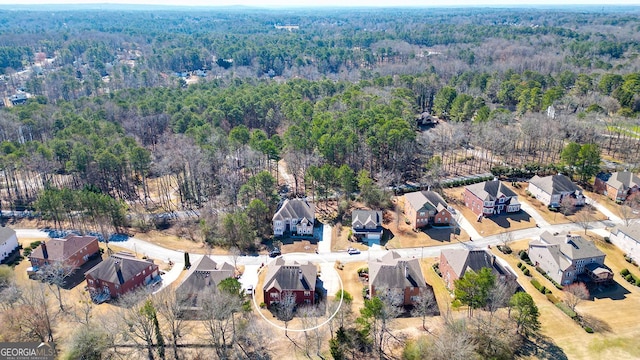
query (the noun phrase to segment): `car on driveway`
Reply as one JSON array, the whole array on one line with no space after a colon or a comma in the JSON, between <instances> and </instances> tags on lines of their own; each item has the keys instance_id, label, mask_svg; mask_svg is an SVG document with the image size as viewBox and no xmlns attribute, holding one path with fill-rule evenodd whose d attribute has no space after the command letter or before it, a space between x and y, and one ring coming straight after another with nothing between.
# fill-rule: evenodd
<instances>
[{"instance_id":1,"label":"car on driveway","mask_svg":"<svg viewBox=\"0 0 640 360\"><path fill-rule=\"evenodd\" d=\"M362 253L360 251L360 250L353 248L348 248L347 250L348 254L353 255Z\"/></svg>"},{"instance_id":2,"label":"car on driveway","mask_svg":"<svg viewBox=\"0 0 640 360\"><path fill-rule=\"evenodd\" d=\"M272 257L276 257L281 255L281 252L279 248L274 248L269 252L269 256Z\"/></svg>"}]
</instances>

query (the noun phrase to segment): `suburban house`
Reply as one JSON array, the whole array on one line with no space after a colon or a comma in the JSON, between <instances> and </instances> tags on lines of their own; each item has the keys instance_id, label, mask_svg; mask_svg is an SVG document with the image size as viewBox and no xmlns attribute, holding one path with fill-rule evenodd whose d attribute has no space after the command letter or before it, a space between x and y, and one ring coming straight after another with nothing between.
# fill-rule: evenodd
<instances>
[{"instance_id":1,"label":"suburban house","mask_svg":"<svg viewBox=\"0 0 640 360\"><path fill-rule=\"evenodd\" d=\"M603 173L596 174L596 179L594 185L595 191L605 195L612 200L619 202L624 202L627 198L629 196L637 192L640 187L640 177L629 171L623 171L625 172Z\"/></svg>"},{"instance_id":2,"label":"suburban house","mask_svg":"<svg viewBox=\"0 0 640 360\"><path fill-rule=\"evenodd\" d=\"M0 227L0 263L4 263L15 251L19 249L19 244L17 238L16 231L8 227Z\"/></svg>"},{"instance_id":3,"label":"suburban house","mask_svg":"<svg viewBox=\"0 0 640 360\"><path fill-rule=\"evenodd\" d=\"M359 238L365 238L369 240L377 240L381 239L383 233L382 222L382 211L364 210L354 210L352 213L352 231L355 236Z\"/></svg>"},{"instance_id":4,"label":"suburban house","mask_svg":"<svg viewBox=\"0 0 640 360\"><path fill-rule=\"evenodd\" d=\"M141 286L150 284L160 280L158 266L151 260L144 260L136 258L132 253L120 252L114 254L97 265L85 273L85 278L87 282L87 286L93 300L98 303L118 297Z\"/></svg>"},{"instance_id":5,"label":"suburban house","mask_svg":"<svg viewBox=\"0 0 640 360\"><path fill-rule=\"evenodd\" d=\"M499 281L505 281L515 280L517 277L507 264L501 263L490 251L483 249L450 249L446 250L442 250L440 256L439 269L446 284L449 289L455 289L454 281L464 276L467 271L471 270L478 273L482 268L489 268Z\"/></svg>"},{"instance_id":6,"label":"suburban house","mask_svg":"<svg viewBox=\"0 0 640 360\"><path fill-rule=\"evenodd\" d=\"M235 275L235 267L228 263L217 263L206 255L193 263L190 268L181 284L177 287L176 292L182 303L182 309L188 311L197 311L202 309L204 297L213 292L217 291L217 287L220 282Z\"/></svg>"},{"instance_id":7,"label":"suburban house","mask_svg":"<svg viewBox=\"0 0 640 360\"><path fill-rule=\"evenodd\" d=\"M14 106L23 104L27 102L28 98L26 94L24 93L16 93L18 94L11 95L9 98L10 101Z\"/></svg>"},{"instance_id":8,"label":"suburban house","mask_svg":"<svg viewBox=\"0 0 640 360\"><path fill-rule=\"evenodd\" d=\"M289 301L293 301L298 305L315 303L315 296L317 273L317 266L310 262L302 263L296 262L288 263L281 257L275 260L268 268L263 288L264 302L269 306L283 301L287 301L288 296L292 296Z\"/></svg>"},{"instance_id":9,"label":"suburban house","mask_svg":"<svg viewBox=\"0 0 640 360\"><path fill-rule=\"evenodd\" d=\"M369 293L371 297L376 296L376 292L398 290L403 294L403 305L413 305L417 297L429 289L421 270L419 260L416 258L409 259L403 258L395 251L390 251L380 258L374 260L370 260L368 264L369 270Z\"/></svg>"},{"instance_id":10,"label":"suburban house","mask_svg":"<svg viewBox=\"0 0 640 360\"><path fill-rule=\"evenodd\" d=\"M278 210L274 215L272 220L273 222L274 236L282 236L286 233L291 233L297 235L312 235L315 218L315 205L302 199L286 199Z\"/></svg>"},{"instance_id":11,"label":"suburban house","mask_svg":"<svg viewBox=\"0 0 640 360\"><path fill-rule=\"evenodd\" d=\"M451 224L454 220L448 205L438 193L431 191L418 191L405 194L404 209L405 215L412 225L413 229L417 229L430 224Z\"/></svg>"},{"instance_id":12,"label":"suburban house","mask_svg":"<svg viewBox=\"0 0 640 360\"><path fill-rule=\"evenodd\" d=\"M464 198L465 205L475 213L478 217L485 216L489 216L495 214L500 214L504 212L510 213L519 212L522 207L517 198L517 194L510 189L503 183L498 180L493 180L470 185L465 187Z\"/></svg>"},{"instance_id":13,"label":"suburban house","mask_svg":"<svg viewBox=\"0 0 640 360\"><path fill-rule=\"evenodd\" d=\"M100 251L97 238L93 236L82 236L71 234L61 238L54 238L42 243L30 253L29 259L35 271L41 266L56 262L63 263L76 267L80 267L90 259L98 255Z\"/></svg>"},{"instance_id":14,"label":"suburban house","mask_svg":"<svg viewBox=\"0 0 640 360\"><path fill-rule=\"evenodd\" d=\"M574 183L567 176L560 174L543 177L535 176L529 181L528 191L537 199L546 205L555 208L559 208L565 198L570 196L574 201L573 206L581 206L585 204L585 197L583 196L582 189Z\"/></svg>"},{"instance_id":15,"label":"suburban house","mask_svg":"<svg viewBox=\"0 0 640 360\"><path fill-rule=\"evenodd\" d=\"M529 257L534 264L546 272L553 280L562 285L567 285L579 280L585 282L590 280L598 283L610 281L613 277L612 271L604 264L605 254L597 248L593 242L586 240L578 235L565 234L555 235L545 231L537 241L529 242Z\"/></svg>"},{"instance_id":16,"label":"suburban house","mask_svg":"<svg viewBox=\"0 0 640 360\"><path fill-rule=\"evenodd\" d=\"M616 226L611 230L610 241L619 248L631 258L637 262L640 262L640 224L632 224L632 226Z\"/></svg>"}]
</instances>

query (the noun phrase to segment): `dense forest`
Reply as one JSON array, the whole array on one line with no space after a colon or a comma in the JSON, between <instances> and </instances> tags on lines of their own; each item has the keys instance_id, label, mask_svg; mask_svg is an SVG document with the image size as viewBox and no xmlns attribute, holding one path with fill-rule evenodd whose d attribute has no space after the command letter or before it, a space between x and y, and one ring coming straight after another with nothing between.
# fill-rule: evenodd
<instances>
[{"instance_id":1,"label":"dense forest","mask_svg":"<svg viewBox=\"0 0 640 360\"><path fill-rule=\"evenodd\" d=\"M68 221L80 227L97 225L75 224L79 210L90 223L108 224L112 232L126 225L149 228L145 214L198 210L203 238L212 243L252 247L257 235L268 235L270 218L279 201L278 191L318 198L348 198L356 192L372 207L384 206L386 189L410 182L437 188L446 180L464 175L488 173L515 177L574 170L560 155L568 143L596 145L609 168L637 168L639 163L640 61L640 22L636 8L609 12L532 9L509 10L493 9L295 10L286 11L242 9L199 11L173 11L63 10L52 11L0 10L0 91L7 105L0 112L2 209L36 209L56 225ZM278 189L282 170L294 177L293 189ZM12 103L14 94L27 94L27 103Z\"/></svg>"}]
</instances>

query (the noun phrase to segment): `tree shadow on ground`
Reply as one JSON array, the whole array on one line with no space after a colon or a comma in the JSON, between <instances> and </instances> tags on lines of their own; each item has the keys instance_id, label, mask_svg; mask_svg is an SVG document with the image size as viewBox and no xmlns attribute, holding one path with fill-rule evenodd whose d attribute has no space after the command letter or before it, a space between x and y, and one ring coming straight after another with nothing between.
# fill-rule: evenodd
<instances>
[{"instance_id":1,"label":"tree shadow on ground","mask_svg":"<svg viewBox=\"0 0 640 360\"><path fill-rule=\"evenodd\" d=\"M521 210L520 212L516 213L508 213L497 215L493 215L490 217L482 220L489 220L493 222L499 226L503 228L510 228L511 226L509 220L516 222L531 222L531 216L525 211Z\"/></svg>"},{"instance_id":2,"label":"tree shadow on ground","mask_svg":"<svg viewBox=\"0 0 640 360\"><path fill-rule=\"evenodd\" d=\"M609 324L605 321L594 316L590 315L581 315L580 316L583 327L588 327L598 333L611 332L612 330Z\"/></svg>"},{"instance_id":3,"label":"tree shadow on ground","mask_svg":"<svg viewBox=\"0 0 640 360\"><path fill-rule=\"evenodd\" d=\"M553 342L551 338L540 335L532 338L526 338L518 351L518 355L525 357L533 357L538 359L561 360L568 360L568 358L562 349Z\"/></svg>"}]
</instances>

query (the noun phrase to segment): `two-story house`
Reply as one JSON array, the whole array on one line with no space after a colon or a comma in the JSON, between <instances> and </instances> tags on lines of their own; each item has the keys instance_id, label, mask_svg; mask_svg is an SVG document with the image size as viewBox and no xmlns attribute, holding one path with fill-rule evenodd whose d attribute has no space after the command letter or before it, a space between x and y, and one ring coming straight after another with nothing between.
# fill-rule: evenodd
<instances>
[{"instance_id":1,"label":"two-story house","mask_svg":"<svg viewBox=\"0 0 640 360\"><path fill-rule=\"evenodd\" d=\"M19 249L19 244L17 238L16 231L8 227L0 227L0 263L4 263L15 251Z\"/></svg>"},{"instance_id":2,"label":"two-story house","mask_svg":"<svg viewBox=\"0 0 640 360\"><path fill-rule=\"evenodd\" d=\"M605 195L612 200L619 202L624 202L628 196L638 192L640 188L640 177L629 171L622 171L624 172L602 173L597 174L594 184L595 191Z\"/></svg>"},{"instance_id":3,"label":"two-story house","mask_svg":"<svg viewBox=\"0 0 640 360\"><path fill-rule=\"evenodd\" d=\"M434 224L443 225L452 223L454 220L450 208L443 198L438 193L431 191L418 191L404 194L404 211L405 215L412 225L413 229L417 229L430 224Z\"/></svg>"},{"instance_id":4,"label":"two-story house","mask_svg":"<svg viewBox=\"0 0 640 360\"><path fill-rule=\"evenodd\" d=\"M63 263L70 266L79 267L86 263L89 259L99 255L99 247L97 238L93 236L80 236L71 234L61 238L56 238L43 242L35 249L30 254L29 259L35 271L40 267L54 262Z\"/></svg>"},{"instance_id":5,"label":"two-story house","mask_svg":"<svg viewBox=\"0 0 640 360\"><path fill-rule=\"evenodd\" d=\"M470 185L465 187L464 198L465 205L474 213L479 217L483 216L487 217L496 214L520 212L521 206L517 198L517 194L510 189L505 184L498 180L494 180Z\"/></svg>"},{"instance_id":6,"label":"two-story house","mask_svg":"<svg viewBox=\"0 0 640 360\"><path fill-rule=\"evenodd\" d=\"M369 240L377 240L381 239L383 233L382 222L382 211L364 210L354 210L352 213L352 233L358 238L365 238Z\"/></svg>"},{"instance_id":7,"label":"two-story house","mask_svg":"<svg viewBox=\"0 0 640 360\"><path fill-rule=\"evenodd\" d=\"M529 181L528 191L537 199L546 205L555 208L559 208L565 198L568 197L573 198L573 206L581 206L585 204L585 199L581 188L571 181L567 176L560 174L543 177L535 176Z\"/></svg>"},{"instance_id":8,"label":"two-story house","mask_svg":"<svg viewBox=\"0 0 640 360\"><path fill-rule=\"evenodd\" d=\"M614 227L611 231L610 236L610 241L624 252L628 256L637 262L640 262L640 224L630 224L630 226L626 226L622 225Z\"/></svg>"},{"instance_id":9,"label":"two-story house","mask_svg":"<svg viewBox=\"0 0 640 360\"><path fill-rule=\"evenodd\" d=\"M110 299L114 299L126 293L139 287L160 281L159 270L157 265L151 260L146 260L138 259L132 254L123 252L119 252L106 259L85 273L85 278L87 282L87 287L92 298L95 302L100 303Z\"/></svg>"},{"instance_id":10,"label":"two-story house","mask_svg":"<svg viewBox=\"0 0 640 360\"><path fill-rule=\"evenodd\" d=\"M208 256L204 255L199 259L194 261L184 279L176 289L177 298L180 300L181 311L187 312L192 316L197 316L199 311L201 311L205 305L206 298L213 292L217 291L217 287L220 282L235 275L235 270L234 266L228 263L217 263Z\"/></svg>"},{"instance_id":11,"label":"two-story house","mask_svg":"<svg viewBox=\"0 0 640 360\"><path fill-rule=\"evenodd\" d=\"M465 273L470 270L477 273L483 268L489 268L499 281L515 281L517 277L506 262L502 262L497 257L487 250L483 249L449 249L442 250L440 256L439 269L448 288L453 290L455 286L454 282L465 275Z\"/></svg>"},{"instance_id":12,"label":"two-story house","mask_svg":"<svg viewBox=\"0 0 640 360\"><path fill-rule=\"evenodd\" d=\"M413 305L419 296L430 290L430 286L426 282L421 270L418 258L402 258L396 251L389 251L385 255L378 259L370 260L368 264L369 270L369 293L372 298L381 292L393 291L397 291L403 294L403 305Z\"/></svg>"},{"instance_id":13,"label":"two-story house","mask_svg":"<svg viewBox=\"0 0 640 360\"><path fill-rule=\"evenodd\" d=\"M312 235L315 219L315 207L313 203L309 203L302 199L286 199L278 210L274 215L272 219L273 225L274 236L282 236L286 234L303 235Z\"/></svg>"},{"instance_id":14,"label":"two-story house","mask_svg":"<svg viewBox=\"0 0 640 360\"><path fill-rule=\"evenodd\" d=\"M268 270L266 275L263 288L264 302L269 306L285 301L293 301L296 305L315 304L315 297L317 274L317 266L310 262L301 263L296 261L296 262L287 263L281 256L268 266Z\"/></svg>"},{"instance_id":15,"label":"two-story house","mask_svg":"<svg viewBox=\"0 0 640 360\"><path fill-rule=\"evenodd\" d=\"M540 234L540 240L529 242L529 257L534 264L542 269L555 281L561 285L568 285L578 280L587 281L593 281L598 283L610 281L613 277L613 272L604 264L605 254L596 247L594 243L585 239L578 235L564 234L554 235L548 232Z\"/></svg>"}]
</instances>

